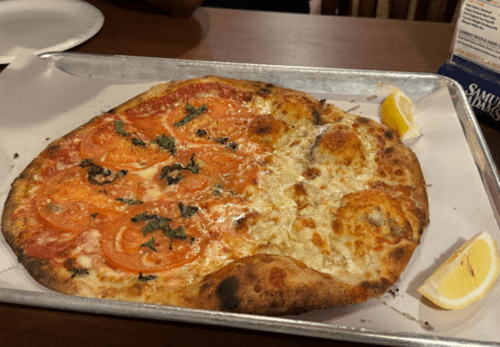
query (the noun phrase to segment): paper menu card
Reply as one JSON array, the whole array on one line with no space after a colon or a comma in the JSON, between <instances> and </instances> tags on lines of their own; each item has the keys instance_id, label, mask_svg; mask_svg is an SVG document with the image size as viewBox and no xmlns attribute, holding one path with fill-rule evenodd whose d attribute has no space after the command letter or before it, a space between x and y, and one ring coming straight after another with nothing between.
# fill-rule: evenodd
<instances>
[{"instance_id":1,"label":"paper menu card","mask_svg":"<svg viewBox=\"0 0 500 347\"><path fill-rule=\"evenodd\" d=\"M479 120L496 128L500 128L500 37L499 33L500 23L500 0L462 0L459 10L453 41L450 50L448 61L439 68L438 73L454 79L463 86L469 102Z\"/></svg>"}]
</instances>

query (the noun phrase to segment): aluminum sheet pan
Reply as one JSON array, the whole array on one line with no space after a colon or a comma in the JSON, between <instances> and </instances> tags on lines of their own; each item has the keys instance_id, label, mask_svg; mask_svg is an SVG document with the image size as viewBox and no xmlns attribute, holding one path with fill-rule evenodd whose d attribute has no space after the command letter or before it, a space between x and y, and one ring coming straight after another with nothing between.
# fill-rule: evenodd
<instances>
[{"instance_id":1,"label":"aluminum sheet pan","mask_svg":"<svg viewBox=\"0 0 500 347\"><path fill-rule=\"evenodd\" d=\"M236 78L261 80L296 89L319 94L357 95L365 93L368 86L376 86L383 83L396 85L412 98L421 98L445 87L451 96L452 102L491 203L494 214L498 218L500 206L500 189L499 178L492 158L472 110L468 105L463 89L453 80L433 74L405 73L281 66L258 65L140 57L95 55L68 53L42 54L42 58L59 69L75 76L120 81L135 81L184 79L211 74ZM0 288L0 302L113 315L241 328L288 334L393 346L500 346L498 342L476 341L439 336L423 333L412 333L376 330L295 319L238 314L104 300L75 297L52 293L24 291Z\"/></svg>"}]
</instances>

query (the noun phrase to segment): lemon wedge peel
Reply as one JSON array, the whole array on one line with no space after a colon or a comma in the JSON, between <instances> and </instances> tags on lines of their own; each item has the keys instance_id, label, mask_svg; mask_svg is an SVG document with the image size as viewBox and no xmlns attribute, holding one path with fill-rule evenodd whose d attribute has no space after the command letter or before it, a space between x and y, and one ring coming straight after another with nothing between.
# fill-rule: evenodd
<instances>
[{"instance_id":1,"label":"lemon wedge peel","mask_svg":"<svg viewBox=\"0 0 500 347\"><path fill-rule=\"evenodd\" d=\"M498 252L498 247L496 242L489 233L484 231L477 234L458 249L417 289L418 292L438 306L447 309L461 309L484 297L496 281L500 268L500 258Z\"/></svg>"},{"instance_id":2,"label":"lemon wedge peel","mask_svg":"<svg viewBox=\"0 0 500 347\"><path fill-rule=\"evenodd\" d=\"M386 125L397 133L401 139L407 139L419 137L420 135L419 129L414 120L414 107L412 101L400 90L396 88L383 102L381 108L381 117L382 123Z\"/></svg>"}]
</instances>

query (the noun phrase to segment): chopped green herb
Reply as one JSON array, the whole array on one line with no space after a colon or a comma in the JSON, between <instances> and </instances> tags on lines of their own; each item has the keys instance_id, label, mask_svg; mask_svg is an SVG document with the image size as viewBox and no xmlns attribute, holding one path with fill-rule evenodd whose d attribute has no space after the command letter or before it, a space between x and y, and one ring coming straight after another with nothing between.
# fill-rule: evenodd
<instances>
[{"instance_id":1,"label":"chopped green herb","mask_svg":"<svg viewBox=\"0 0 500 347\"><path fill-rule=\"evenodd\" d=\"M182 119L178 122L174 122L174 127L179 127L184 125L201 114L207 111L208 110L205 104L204 104L199 108L197 109L188 103L186 105L186 111L188 111L188 114Z\"/></svg>"},{"instance_id":2,"label":"chopped green herb","mask_svg":"<svg viewBox=\"0 0 500 347\"><path fill-rule=\"evenodd\" d=\"M169 176L170 173L177 171L189 171L195 174L198 174L200 169L194 160L194 152L191 156L189 163L185 167L181 165L183 164L177 163L163 167L159 175L160 180L166 178L169 185L178 183L183 177L179 172L176 177Z\"/></svg>"},{"instance_id":3,"label":"chopped green herb","mask_svg":"<svg viewBox=\"0 0 500 347\"><path fill-rule=\"evenodd\" d=\"M198 165L195 163L194 158L195 154L194 153L191 155L190 162L187 164L186 169L192 172L194 174L198 174L200 169Z\"/></svg>"},{"instance_id":4,"label":"chopped green herb","mask_svg":"<svg viewBox=\"0 0 500 347\"><path fill-rule=\"evenodd\" d=\"M135 223L136 223L140 222L147 219L145 218L148 216L147 212L145 212L140 214L139 214L135 216L130 220Z\"/></svg>"},{"instance_id":5,"label":"chopped green herb","mask_svg":"<svg viewBox=\"0 0 500 347\"><path fill-rule=\"evenodd\" d=\"M94 220L98 215L98 213L92 213L91 216Z\"/></svg>"},{"instance_id":6,"label":"chopped green herb","mask_svg":"<svg viewBox=\"0 0 500 347\"><path fill-rule=\"evenodd\" d=\"M173 229L172 228L164 229L164 234L169 237L173 239L185 240L187 237L187 236L182 225L177 228Z\"/></svg>"},{"instance_id":7,"label":"chopped green herb","mask_svg":"<svg viewBox=\"0 0 500 347\"><path fill-rule=\"evenodd\" d=\"M227 137L219 137L221 138L217 138L213 141L223 144L224 144L230 139Z\"/></svg>"},{"instance_id":8,"label":"chopped green herb","mask_svg":"<svg viewBox=\"0 0 500 347\"><path fill-rule=\"evenodd\" d=\"M155 215L151 215L153 216L146 216L149 217L153 217L152 219L148 221L146 225L142 229L143 234L146 235L147 233L151 233L155 231L156 230L161 230L170 229L169 222L173 220L168 218Z\"/></svg>"},{"instance_id":9,"label":"chopped green herb","mask_svg":"<svg viewBox=\"0 0 500 347\"><path fill-rule=\"evenodd\" d=\"M143 282L145 282L156 279L158 277L155 275L148 275L144 276L141 271L140 273L139 271L139 275L138 279Z\"/></svg>"},{"instance_id":10,"label":"chopped green herb","mask_svg":"<svg viewBox=\"0 0 500 347\"><path fill-rule=\"evenodd\" d=\"M218 196L222 195L221 194L221 191L219 190L214 190L213 193L213 195Z\"/></svg>"},{"instance_id":11,"label":"chopped green herb","mask_svg":"<svg viewBox=\"0 0 500 347\"><path fill-rule=\"evenodd\" d=\"M117 198L114 200L122 202L125 204L131 205L135 205L142 204L143 202L143 201L131 199Z\"/></svg>"},{"instance_id":12,"label":"chopped green herb","mask_svg":"<svg viewBox=\"0 0 500 347\"><path fill-rule=\"evenodd\" d=\"M124 125L123 121L115 121L117 120L113 121L114 127L115 127L115 131L119 133L120 135L124 136L128 136L131 134L124 130Z\"/></svg>"},{"instance_id":13,"label":"chopped green herb","mask_svg":"<svg viewBox=\"0 0 500 347\"><path fill-rule=\"evenodd\" d=\"M162 230L167 237L183 240L187 237L182 226L180 226L176 229L172 229L169 224L173 220L169 218L156 215L155 214L151 215L146 212L135 216L131 220L132 222L137 223L143 221L147 221L147 225L142 228L143 235L153 232L157 230Z\"/></svg>"},{"instance_id":14,"label":"chopped green herb","mask_svg":"<svg viewBox=\"0 0 500 347\"><path fill-rule=\"evenodd\" d=\"M117 120L113 121L113 122L115 129L115 131L119 133L121 135L126 137L127 136L134 135L138 138L131 138L131 140L134 145L146 147L146 143L141 139L140 138L138 134L134 132L130 133L124 130L124 125L123 121L115 121Z\"/></svg>"},{"instance_id":15,"label":"chopped green herb","mask_svg":"<svg viewBox=\"0 0 500 347\"><path fill-rule=\"evenodd\" d=\"M133 138L131 139L133 144L137 146L140 146L145 147L146 145L146 143L141 139L140 138L135 132L134 135L137 136L137 138Z\"/></svg>"},{"instance_id":16,"label":"chopped green herb","mask_svg":"<svg viewBox=\"0 0 500 347\"><path fill-rule=\"evenodd\" d=\"M178 184L183 178L182 174L179 173L176 177L167 176L167 184L170 185Z\"/></svg>"},{"instance_id":17,"label":"chopped green herb","mask_svg":"<svg viewBox=\"0 0 500 347\"><path fill-rule=\"evenodd\" d=\"M77 268L73 267L75 268L71 268L67 270L72 274L71 277L72 278L77 277L75 276L89 275L89 271L87 269L83 268L81 269Z\"/></svg>"},{"instance_id":18,"label":"chopped green herb","mask_svg":"<svg viewBox=\"0 0 500 347\"><path fill-rule=\"evenodd\" d=\"M154 242L154 237L152 237L149 241L145 243L140 245L140 247L149 247L152 251L157 252L156 248L154 246L155 240Z\"/></svg>"},{"instance_id":19,"label":"chopped green herb","mask_svg":"<svg viewBox=\"0 0 500 347\"><path fill-rule=\"evenodd\" d=\"M179 202L178 205L182 216L188 218L196 214L199 209L197 206L187 206L185 205L181 202Z\"/></svg>"},{"instance_id":20,"label":"chopped green herb","mask_svg":"<svg viewBox=\"0 0 500 347\"><path fill-rule=\"evenodd\" d=\"M236 150L237 146L237 143L233 141L229 142L226 142L230 139L227 137L219 137L221 138L216 138L214 141L224 145L224 143L226 147L230 149Z\"/></svg>"},{"instance_id":21,"label":"chopped green herb","mask_svg":"<svg viewBox=\"0 0 500 347\"><path fill-rule=\"evenodd\" d=\"M179 171L186 169L181 165L182 164L176 163L172 165L168 165L162 168L162 170L159 176L160 178L161 179L166 178L170 172Z\"/></svg>"},{"instance_id":22,"label":"chopped green herb","mask_svg":"<svg viewBox=\"0 0 500 347\"><path fill-rule=\"evenodd\" d=\"M117 172L112 180L107 180L106 178L112 175L111 170L102 167L93 163L91 159L85 159L78 165L83 168L88 168L88 181L92 184L96 184L100 186L113 183L116 179L122 177L126 175L128 171L126 170L121 170Z\"/></svg>"},{"instance_id":23,"label":"chopped green herb","mask_svg":"<svg viewBox=\"0 0 500 347\"><path fill-rule=\"evenodd\" d=\"M200 137L204 136L208 134L206 130L198 129L196 133L197 136Z\"/></svg>"},{"instance_id":24,"label":"chopped green herb","mask_svg":"<svg viewBox=\"0 0 500 347\"><path fill-rule=\"evenodd\" d=\"M159 136L151 143L154 143L158 145L162 148L169 151L172 155L176 155L176 151L175 138L173 137L168 137L164 134L163 134Z\"/></svg>"}]
</instances>

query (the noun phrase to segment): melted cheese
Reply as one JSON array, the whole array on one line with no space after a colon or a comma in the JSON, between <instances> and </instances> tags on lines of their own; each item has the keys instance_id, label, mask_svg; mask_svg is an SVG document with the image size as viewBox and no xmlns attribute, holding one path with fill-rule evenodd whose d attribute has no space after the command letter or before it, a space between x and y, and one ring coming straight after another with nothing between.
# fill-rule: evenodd
<instances>
[{"instance_id":1,"label":"melted cheese","mask_svg":"<svg viewBox=\"0 0 500 347\"><path fill-rule=\"evenodd\" d=\"M302 175L310 165L314 166L315 162L310 155L316 137L329 128L317 127L312 124L283 137L269 164L267 172L260 177L258 189L253 189L249 199L250 207L263 216L249 231L263 253L272 253L290 256L321 272L330 274L340 281L355 283L365 279L365 272L375 265L368 255L363 259L358 259L345 244L345 240L333 234L332 223L344 195L366 189L376 167L374 162L366 167L337 167L324 163L315 167L320 170L320 174L310 181ZM371 160L375 154L376 147L368 138L363 138L365 156ZM298 183L302 186L306 194L299 207L292 188ZM343 123L351 123L352 119L347 118ZM373 161L368 159L366 164Z\"/></svg>"}]
</instances>

